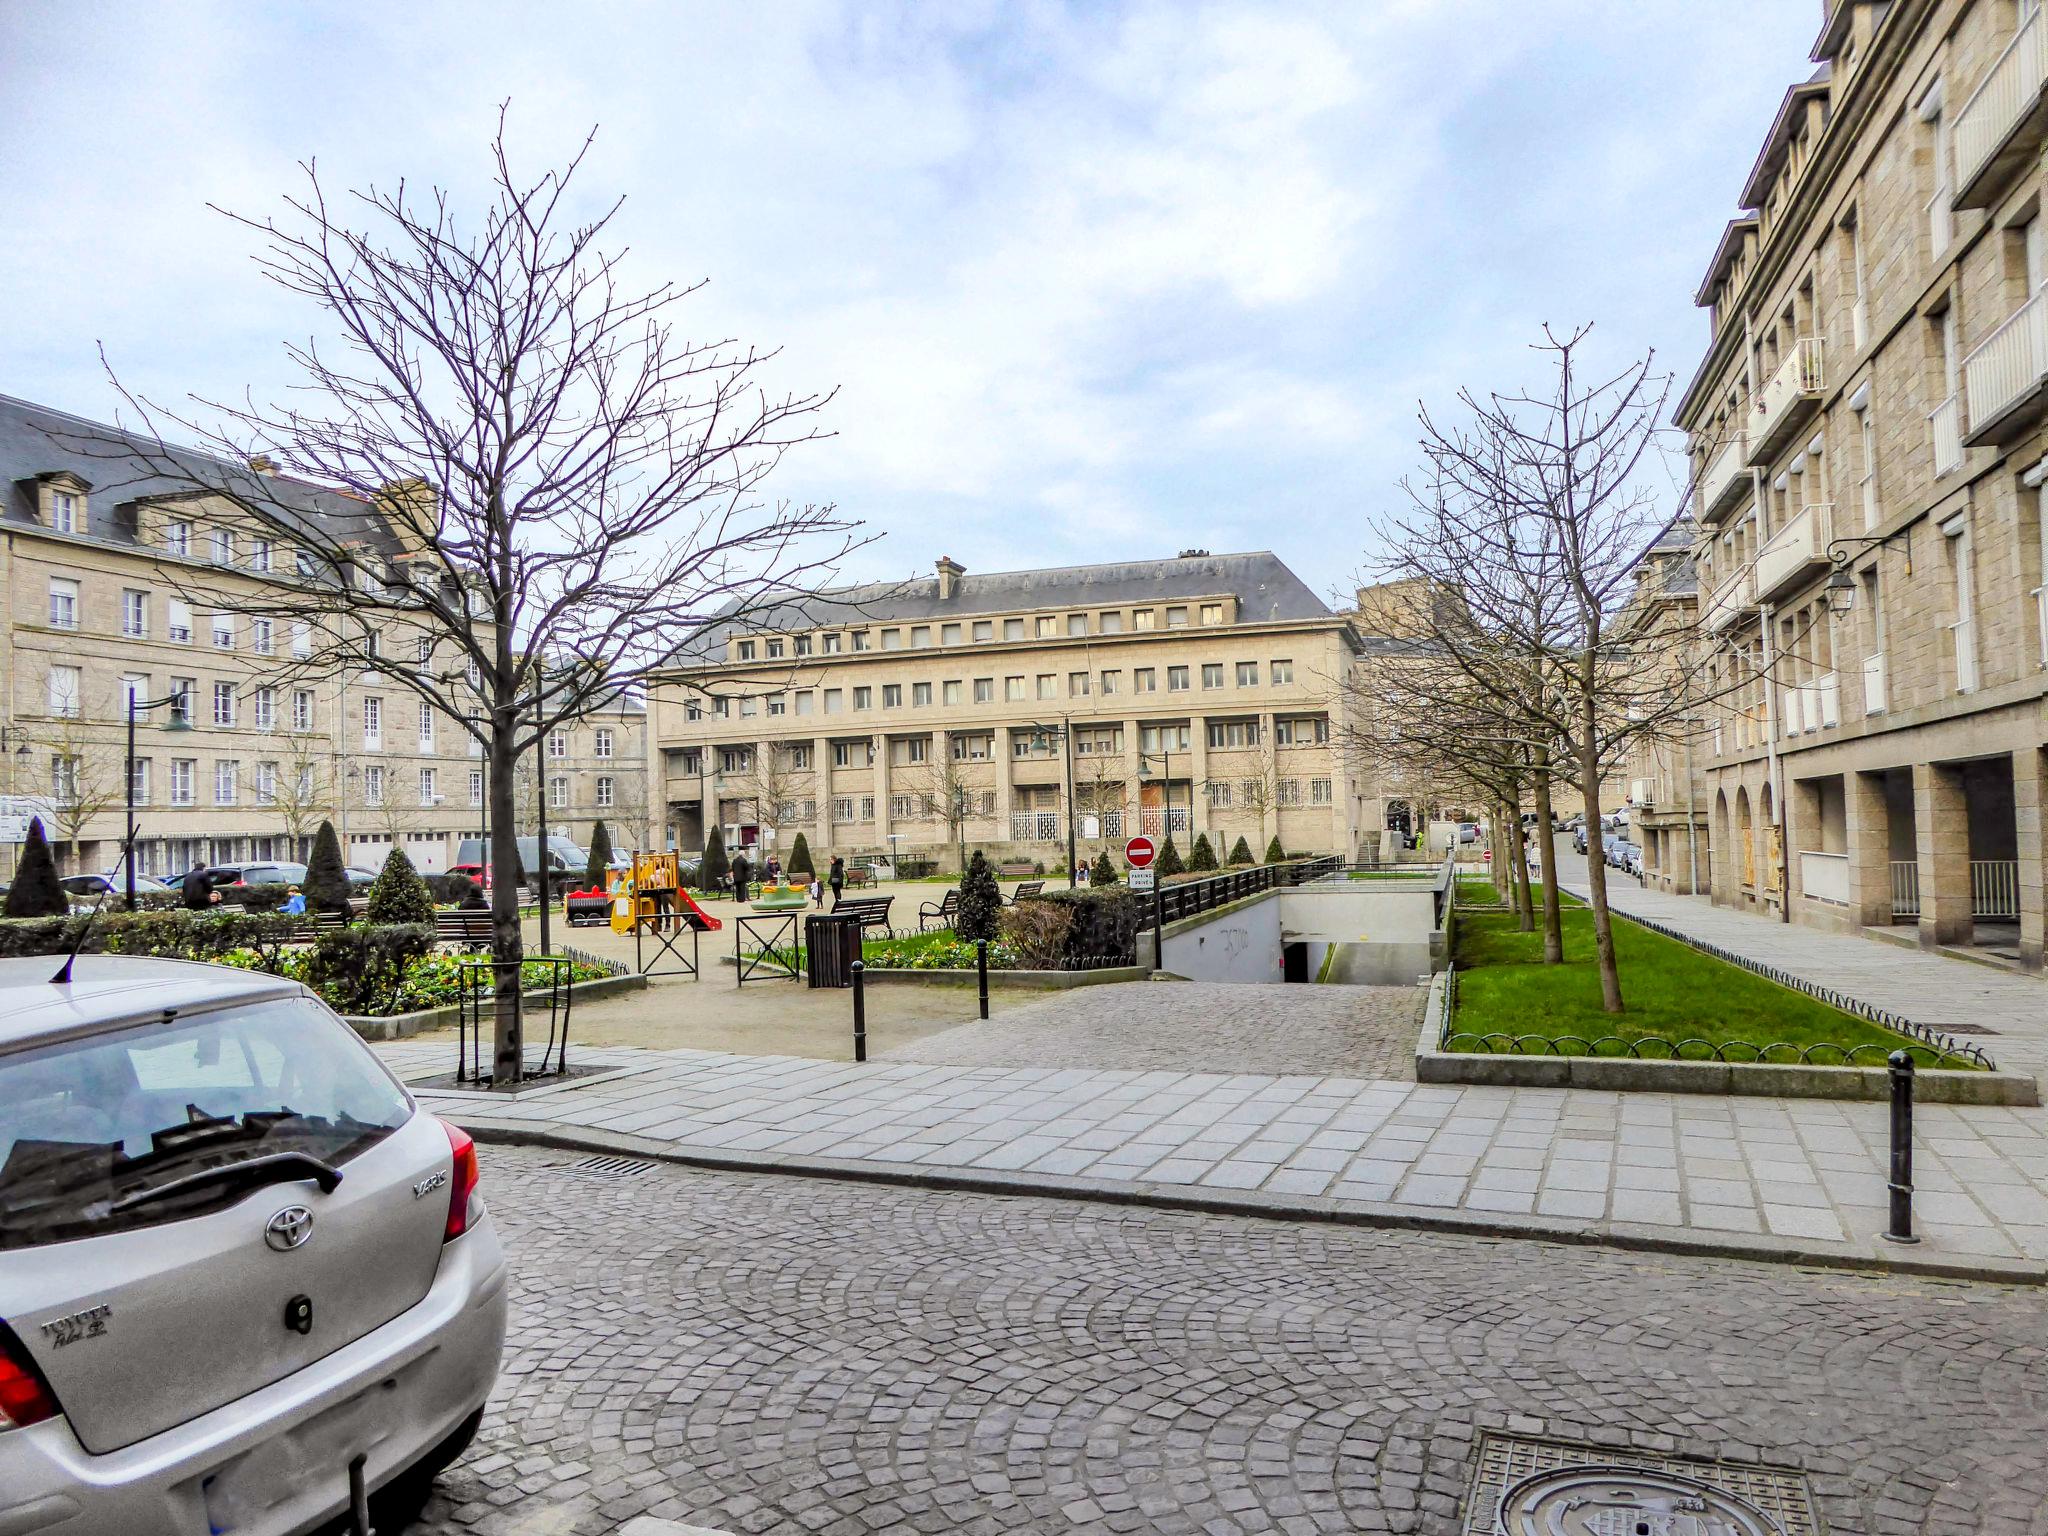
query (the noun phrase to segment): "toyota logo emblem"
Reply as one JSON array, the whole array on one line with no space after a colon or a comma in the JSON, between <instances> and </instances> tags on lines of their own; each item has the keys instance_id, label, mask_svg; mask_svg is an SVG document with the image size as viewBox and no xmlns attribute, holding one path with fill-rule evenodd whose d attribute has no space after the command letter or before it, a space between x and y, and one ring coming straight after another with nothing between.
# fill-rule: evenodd
<instances>
[{"instance_id":1,"label":"toyota logo emblem","mask_svg":"<svg viewBox=\"0 0 2048 1536\"><path fill-rule=\"evenodd\" d=\"M275 1250L284 1251L300 1248L310 1239L314 1215L306 1206L294 1205L279 1210L267 1222L264 1235L266 1243Z\"/></svg>"}]
</instances>

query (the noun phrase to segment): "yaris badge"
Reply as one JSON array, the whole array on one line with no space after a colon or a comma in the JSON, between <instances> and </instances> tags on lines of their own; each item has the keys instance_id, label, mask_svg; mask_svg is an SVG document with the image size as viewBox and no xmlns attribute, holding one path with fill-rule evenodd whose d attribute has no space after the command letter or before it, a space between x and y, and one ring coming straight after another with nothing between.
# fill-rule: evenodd
<instances>
[{"instance_id":1,"label":"yaris badge","mask_svg":"<svg viewBox=\"0 0 2048 1536\"><path fill-rule=\"evenodd\" d=\"M313 1222L313 1212L301 1205L294 1205L279 1210L267 1222L264 1235L266 1243L275 1250L286 1251L301 1247L309 1240Z\"/></svg>"}]
</instances>

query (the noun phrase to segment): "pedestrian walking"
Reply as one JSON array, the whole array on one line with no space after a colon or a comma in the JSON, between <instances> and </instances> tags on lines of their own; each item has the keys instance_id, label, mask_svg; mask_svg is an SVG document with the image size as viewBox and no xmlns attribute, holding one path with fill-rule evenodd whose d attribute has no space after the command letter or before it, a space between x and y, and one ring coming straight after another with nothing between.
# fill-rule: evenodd
<instances>
[{"instance_id":1,"label":"pedestrian walking","mask_svg":"<svg viewBox=\"0 0 2048 1536\"><path fill-rule=\"evenodd\" d=\"M748 900L750 868L744 854L740 854L731 861L731 875L736 901L745 904Z\"/></svg>"},{"instance_id":2,"label":"pedestrian walking","mask_svg":"<svg viewBox=\"0 0 2048 1536\"><path fill-rule=\"evenodd\" d=\"M835 854L830 863L828 880L835 908L840 901L845 883L846 874L843 858Z\"/></svg>"}]
</instances>

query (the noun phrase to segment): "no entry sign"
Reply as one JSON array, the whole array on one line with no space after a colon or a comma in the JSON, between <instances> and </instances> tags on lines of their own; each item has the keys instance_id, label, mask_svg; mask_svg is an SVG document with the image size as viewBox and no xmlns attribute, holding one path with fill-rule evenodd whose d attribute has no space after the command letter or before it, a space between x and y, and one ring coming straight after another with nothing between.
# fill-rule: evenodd
<instances>
[{"instance_id":1,"label":"no entry sign","mask_svg":"<svg viewBox=\"0 0 2048 1536\"><path fill-rule=\"evenodd\" d=\"M1148 868L1152 865L1156 856L1156 846L1150 837L1140 835L1132 838L1127 842L1125 853L1127 862L1134 869Z\"/></svg>"}]
</instances>

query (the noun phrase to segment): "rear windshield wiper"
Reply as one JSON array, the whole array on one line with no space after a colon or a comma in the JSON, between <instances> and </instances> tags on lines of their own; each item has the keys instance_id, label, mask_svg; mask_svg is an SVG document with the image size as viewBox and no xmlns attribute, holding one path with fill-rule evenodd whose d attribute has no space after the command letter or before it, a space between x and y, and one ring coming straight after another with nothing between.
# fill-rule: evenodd
<instances>
[{"instance_id":1,"label":"rear windshield wiper","mask_svg":"<svg viewBox=\"0 0 2048 1536\"><path fill-rule=\"evenodd\" d=\"M343 1179L342 1171L304 1151L286 1151L209 1167L125 1197L109 1207L109 1214L117 1214L213 1184L246 1180L256 1184L310 1179L316 1181L323 1193L331 1193Z\"/></svg>"}]
</instances>

